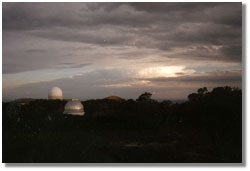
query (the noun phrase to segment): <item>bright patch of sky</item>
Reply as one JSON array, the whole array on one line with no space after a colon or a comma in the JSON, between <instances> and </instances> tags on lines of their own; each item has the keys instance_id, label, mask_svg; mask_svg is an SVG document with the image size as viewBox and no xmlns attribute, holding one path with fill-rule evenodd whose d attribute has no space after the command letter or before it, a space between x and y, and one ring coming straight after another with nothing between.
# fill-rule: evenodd
<instances>
[{"instance_id":1,"label":"bright patch of sky","mask_svg":"<svg viewBox=\"0 0 250 171\"><path fill-rule=\"evenodd\" d=\"M96 98L101 98L115 94L125 98L135 98L146 91L152 92L154 98L169 99L182 99L199 88L205 86L210 88L228 85L242 87L242 3L236 3L110 3L3 3L3 99L13 99L26 97L37 98L47 98L47 92L51 86L58 86L62 88L66 98L77 98L81 99Z\"/></svg>"}]
</instances>

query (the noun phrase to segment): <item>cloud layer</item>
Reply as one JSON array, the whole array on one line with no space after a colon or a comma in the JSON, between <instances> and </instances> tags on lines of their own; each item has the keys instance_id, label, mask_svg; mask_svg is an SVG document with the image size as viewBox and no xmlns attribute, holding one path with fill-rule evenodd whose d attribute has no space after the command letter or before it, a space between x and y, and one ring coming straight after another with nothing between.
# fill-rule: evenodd
<instances>
[{"instance_id":1,"label":"cloud layer","mask_svg":"<svg viewBox=\"0 0 250 171\"><path fill-rule=\"evenodd\" d=\"M134 84L115 82L124 96L129 91L133 94L132 89L151 91L153 81L154 85L153 91L157 92L157 86L160 92L162 82L174 82L182 84L193 82L193 85L182 90L185 95L194 87L200 87L202 82L199 78L206 78L206 82L214 86L223 84L241 86L242 38L242 3L237 3L3 3L3 88L11 84L20 86L20 82L15 81L15 77L29 73L30 77L26 84L22 83L21 87L28 90L29 81L44 85L45 80L59 84L58 80L74 80L79 73L83 76L87 73L93 73L100 70L111 75L116 71L120 80L134 80ZM103 79L103 75L97 78L89 77L88 82L96 83L96 90L105 92L108 87L105 82L98 81ZM14 97L15 91L7 88L3 90L10 97ZM53 71L53 76L46 77L41 74ZM151 77L139 74L146 70ZM68 88L72 90L75 84L71 84ZM172 66L172 73L167 71ZM222 75L212 75L211 72L216 73ZM65 78L61 75L67 72ZM238 75L234 76L237 69ZM40 75L41 79L35 79ZM130 89L125 85L130 85Z\"/></svg>"}]
</instances>

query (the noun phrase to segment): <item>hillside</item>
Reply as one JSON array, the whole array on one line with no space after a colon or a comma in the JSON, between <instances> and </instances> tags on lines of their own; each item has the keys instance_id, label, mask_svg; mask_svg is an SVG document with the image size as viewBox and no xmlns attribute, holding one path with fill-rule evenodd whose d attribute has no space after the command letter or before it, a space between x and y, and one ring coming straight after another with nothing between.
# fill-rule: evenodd
<instances>
[{"instance_id":1,"label":"hillside","mask_svg":"<svg viewBox=\"0 0 250 171\"><path fill-rule=\"evenodd\" d=\"M224 87L218 87L209 92L204 88L198 89L197 93L193 93L188 96L188 101L181 103L174 103L170 101L166 101L158 102L151 99L150 93L144 93L135 101L130 99L125 101L105 100L90 100L82 102L86 114L84 116L62 115L66 101L54 100L32 100L28 103L24 105L20 105L19 101L3 103L3 162L68 162L66 163L76 162L169 162L173 163L178 162L211 162L215 163L220 162L242 162L242 91L236 88Z\"/></svg>"}]
</instances>

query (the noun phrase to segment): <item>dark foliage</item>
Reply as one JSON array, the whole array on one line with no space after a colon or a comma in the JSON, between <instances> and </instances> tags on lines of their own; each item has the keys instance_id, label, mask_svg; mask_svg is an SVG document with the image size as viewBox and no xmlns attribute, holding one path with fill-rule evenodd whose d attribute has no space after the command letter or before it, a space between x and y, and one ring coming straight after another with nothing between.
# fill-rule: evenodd
<instances>
[{"instance_id":1,"label":"dark foliage","mask_svg":"<svg viewBox=\"0 0 250 171\"><path fill-rule=\"evenodd\" d=\"M148 92L146 92L144 93L138 97L139 98L135 100L138 102L142 102L147 103L154 102L153 98L152 100L151 98L152 94Z\"/></svg>"},{"instance_id":2,"label":"dark foliage","mask_svg":"<svg viewBox=\"0 0 250 171\"><path fill-rule=\"evenodd\" d=\"M242 93L240 89L228 87L220 87L213 89L210 93L205 86L204 88L197 89L197 93L193 93L188 96L189 101L182 103L174 103L168 100L160 102L151 99L151 93L144 93L135 101L131 99L126 101L104 100L93 100L83 101L85 116L62 115L66 101L54 100L29 100L26 104L22 104L18 101L3 103L3 162L113 162L242 162Z\"/></svg>"}]
</instances>

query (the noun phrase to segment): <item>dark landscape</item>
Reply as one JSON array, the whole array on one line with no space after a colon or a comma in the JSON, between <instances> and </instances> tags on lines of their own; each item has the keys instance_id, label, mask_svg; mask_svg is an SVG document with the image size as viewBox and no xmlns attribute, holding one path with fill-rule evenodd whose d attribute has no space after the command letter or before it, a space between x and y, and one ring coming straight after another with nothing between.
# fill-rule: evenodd
<instances>
[{"instance_id":1,"label":"dark landscape","mask_svg":"<svg viewBox=\"0 0 250 171\"><path fill-rule=\"evenodd\" d=\"M3 163L27 163L34 162L59 163L63 162L70 163L128 163L145 163L180 163L242 163L242 89L227 87L216 87L209 92L206 87L198 89L197 92L190 94L186 102L176 103L166 100L159 102L155 100L151 99L151 93L145 92L135 100L131 99L125 100L113 100L105 99L81 101L84 107L85 115L81 116L68 115L62 114L66 100L22 99L10 102L3 102Z\"/></svg>"}]
</instances>

